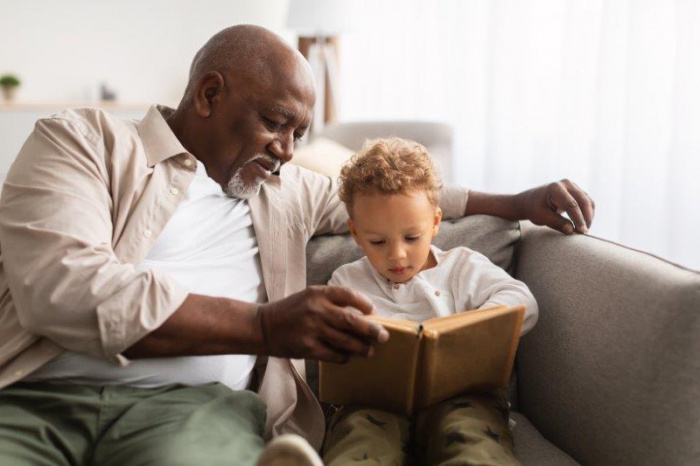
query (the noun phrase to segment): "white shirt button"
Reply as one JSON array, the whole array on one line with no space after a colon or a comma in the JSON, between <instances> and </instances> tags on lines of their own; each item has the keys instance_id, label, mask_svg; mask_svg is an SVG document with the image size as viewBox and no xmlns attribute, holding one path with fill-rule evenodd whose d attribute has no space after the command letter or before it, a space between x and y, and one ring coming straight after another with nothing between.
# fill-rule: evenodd
<instances>
[{"instance_id":1,"label":"white shirt button","mask_svg":"<svg viewBox=\"0 0 700 466\"><path fill-rule=\"evenodd\" d=\"M398 284L394 284L393 287L396 291L397 290L400 288L400 285Z\"/></svg>"},{"instance_id":2,"label":"white shirt button","mask_svg":"<svg viewBox=\"0 0 700 466\"><path fill-rule=\"evenodd\" d=\"M148 229L147 229L143 231L143 236L146 238L150 238L152 234L152 231Z\"/></svg>"},{"instance_id":3,"label":"white shirt button","mask_svg":"<svg viewBox=\"0 0 700 466\"><path fill-rule=\"evenodd\" d=\"M439 290L435 290L434 294L436 295L434 296L440 296L440 292Z\"/></svg>"},{"instance_id":4,"label":"white shirt button","mask_svg":"<svg viewBox=\"0 0 700 466\"><path fill-rule=\"evenodd\" d=\"M25 373L25 371L23 370L17 370L14 374L15 377L20 377L24 375Z\"/></svg>"},{"instance_id":5,"label":"white shirt button","mask_svg":"<svg viewBox=\"0 0 700 466\"><path fill-rule=\"evenodd\" d=\"M190 167L195 163L190 159L188 158L183 161L185 162L183 162L186 167Z\"/></svg>"},{"instance_id":6,"label":"white shirt button","mask_svg":"<svg viewBox=\"0 0 700 466\"><path fill-rule=\"evenodd\" d=\"M173 187L171 188L170 189L170 193L173 195L178 195L180 191L177 188Z\"/></svg>"}]
</instances>

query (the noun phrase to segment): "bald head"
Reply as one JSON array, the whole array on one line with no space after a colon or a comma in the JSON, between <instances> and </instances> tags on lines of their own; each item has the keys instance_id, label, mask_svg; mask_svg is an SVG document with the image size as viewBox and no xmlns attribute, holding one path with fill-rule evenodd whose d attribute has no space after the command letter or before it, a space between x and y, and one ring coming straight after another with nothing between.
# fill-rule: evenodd
<instances>
[{"instance_id":1,"label":"bald head","mask_svg":"<svg viewBox=\"0 0 700 466\"><path fill-rule=\"evenodd\" d=\"M300 52L293 48L278 35L262 27L253 25L237 25L225 29L214 35L196 54L191 65L188 83L183 103L191 100L199 84L208 73L216 72L257 87L267 87L281 84L281 81L296 78L313 87L313 79L309 64Z\"/></svg>"},{"instance_id":2,"label":"bald head","mask_svg":"<svg viewBox=\"0 0 700 466\"><path fill-rule=\"evenodd\" d=\"M227 28L213 36L196 55L192 64L187 89L180 106L165 119L184 147L204 164L209 177L215 180L229 196L246 199L257 194L266 180L277 173L280 166L292 160L295 143L304 136L310 126L315 100L314 84L309 64L300 53L275 34L261 27L245 25Z\"/></svg>"}]
</instances>

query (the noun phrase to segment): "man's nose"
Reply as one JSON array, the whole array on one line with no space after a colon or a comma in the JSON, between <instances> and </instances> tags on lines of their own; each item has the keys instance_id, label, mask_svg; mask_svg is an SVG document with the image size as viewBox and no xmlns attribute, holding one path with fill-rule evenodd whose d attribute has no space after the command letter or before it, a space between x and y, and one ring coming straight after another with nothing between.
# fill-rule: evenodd
<instances>
[{"instance_id":1,"label":"man's nose","mask_svg":"<svg viewBox=\"0 0 700 466\"><path fill-rule=\"evenodd\" d=\"M293 156L294 142L293 137L284 138L284 137L277 138L269 145L270 149L274 156L280 159L281 163L285 163L290 162Z\"/></svg>"}]
</instances>

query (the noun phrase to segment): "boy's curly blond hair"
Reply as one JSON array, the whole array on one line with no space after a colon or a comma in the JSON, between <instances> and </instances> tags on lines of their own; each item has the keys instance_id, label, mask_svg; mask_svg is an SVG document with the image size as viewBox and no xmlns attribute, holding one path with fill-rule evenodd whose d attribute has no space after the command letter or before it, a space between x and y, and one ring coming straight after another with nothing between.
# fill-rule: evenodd
<instances>
[{"instance_id":1,"label":"boy's curly blond hair","mask_svg":"<svg viewBox=\"0 0 700 466\"><path fill-rule=\"evenodd\" d=\"M422 145L414 141L394 137L382 139L367 140L361 150L353 156L349 162L343 166L339 179L340 184L339 193L340 199L345 205L349 215L352 216L353 200L357 194L404 194L408 192L423 191L427 194L429 201L437 206L439 199L439 193L442 186L427 149Z\"/></svg>"}]
</instances>

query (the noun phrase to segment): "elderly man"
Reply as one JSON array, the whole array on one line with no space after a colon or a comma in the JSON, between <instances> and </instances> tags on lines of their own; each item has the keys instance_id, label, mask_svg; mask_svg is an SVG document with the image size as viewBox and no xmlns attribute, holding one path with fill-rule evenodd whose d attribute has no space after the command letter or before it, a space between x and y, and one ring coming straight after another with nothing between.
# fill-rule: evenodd
<instances>
[{"instance_id":1,"label":"elderly man","mask_svg":"<svg viewBox=\"0 0 700 466\"><path fill-rule=\"evenodd\" d=\"M352 355L369 355L374 344L387 340L386 331L345 308L349 306L371 314L371 304L360 294L340 287L305 287L305 246L311 235L344 231L346 217L333 180L290 165L295 143L309 127L315 96L309 66L302 56L270 31L254 26L235 26L216 34L195 56L184 97L177 110L153 106L141 122L121 121L97 109L70 110L38 122L7 176L0 204L0 243L2 247L0 317L0 464L169 464L255 464L265 439L283 433L300 434L318 449L324 436L324 417L305 381L302 358L341 361ZM573 225L557 213L566 210L579 232L585 232L593 217L593 203L576 185L564 180L513 196L496 196L454 188L444 190L442 208L448 217L485 213L516 219L525 217L572 234Z\"/></svg>"}]
</instances>

